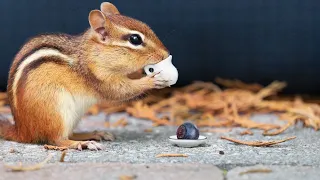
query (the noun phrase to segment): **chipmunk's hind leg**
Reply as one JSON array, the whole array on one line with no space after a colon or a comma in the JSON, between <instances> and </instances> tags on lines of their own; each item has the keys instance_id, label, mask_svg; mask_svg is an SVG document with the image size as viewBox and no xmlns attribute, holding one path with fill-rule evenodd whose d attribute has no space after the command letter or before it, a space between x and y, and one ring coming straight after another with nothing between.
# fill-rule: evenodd
<instances>
[{"instance_id":1,"label":"chipmunk's hind leg","mask_svg":"<svg viewBox=\"0 0 320 180\"><path fill-rule=\"evenodd\" d=\"M74 133L70 136L69 137L70 140L80 141L91 140L102 141L100 140L109 141L114 141L115 139L114 135L113 134L109 132L95 131L94 132L84 133Z\"/></svg>"},{"instance_id":2,"label":"chipmunk's hind leg","mask_svg":"<svg viewBox=\"0 0 320 180\"><path fill-rule=\"evenodd\" d=\"M45 145L45 148L49 150L59 150L72 149L81 150L85 149L94 150L101 150L103 149L103 145L94 141L77 141L66 139L62 139L64 140L57 140L53 143L50 143L50 145ZM54 145L51 145L52 144Z\"/></svg>"}]
</instances>

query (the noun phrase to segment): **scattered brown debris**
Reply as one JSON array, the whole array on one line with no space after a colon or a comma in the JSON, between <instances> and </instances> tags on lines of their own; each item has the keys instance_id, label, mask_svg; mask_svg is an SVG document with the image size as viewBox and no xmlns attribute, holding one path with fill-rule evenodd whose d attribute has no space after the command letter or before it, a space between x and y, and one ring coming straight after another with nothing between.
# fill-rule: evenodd
<instances>
[{"instance_id":1,"label":"scattered brown debris","mask_svg":"<svg viewBox=\"0 0 320 180\"><path fill-rule=\"evenodd\" d=\"M34 165L28 166L23 166L21 162L18 166L4 165L5 168L6 166L6 168L11 170L12 171L32 171L40 169L49 161L50 161L53 156L52 154L49 154L47 158L44 161Z\"/></svg>"},{"instance_id":2,"label":"scattered brown debris","mask_svg":"<svg viewBox=\"0 0 320 180\"><path fill-rule=\"evenodd\" d=\"M184 87L178 88L168 88L160 90L152 90L146 98L125 103L118 106L105 102L98 105L100 111L107 113L126 112L131 116L152 121L154 126L163 126L180 125L186 121L191 121L200 128L228 128L241 127L249 129L262 129L265 135L279 134L283 132L288 128L296 124L292 122L302 121L305 127L310 127L316 130L320 129L320 105L315 103L309 103L305 101L300 97L285 100L278 98L278 93L288 85L284 82L275 81L265 87L258 84L248 84L238 80L230 80L217 78L216 82L225 88L221 88L214 83L197 81ZM252 115L260 113L277 113L281 119L292 123L288 124L284 127L270 123L260 123L251 119ZM90 109L91 113L97 113L96 108ZM113 125L106 124L107 128ZM207 131L211 130L203 130L202 132ZM218 131L212 130L213 133Z\"/></svg>"},{"instance_id":3,"label":"scattered brown debris","mask_svg":"<svg viewBox=\"0 0 320 180\"><path fill-rule=\"evenodd\" d=\"M269 146L277 144L291 140L297 138L294 136L292 137L291 137L281 140L265 141L254 141L250 142L244 141L239 140L226 137L221 137L221 139L224 139L235 143L251 146L261 147L262 146Z\"/></svg>"},{"instance_id":4,"label":"scattered brown debris","mask_svg":"<svg viewBox=\"0 0 320 180\"><path fill-rule=\"evenodd\" d=\"M56 150L63 151L68 149L68 147L64 147L49 145L45 144L44 147L45 149L50 150Z\"/></svg>"},{"instance_id":5,"label":"scattered brown debris","mask_svg":"<svg viewBox=\"0 0 320 180\"><path fill-rule=\"evenodd\" d=\"M242 135L253 135L253 132L248 129L243 131L239 134Z\"/></svg>"},{"instance_id":6,"label":"scattered brown debris","mask_svg":"<svg viewBox=\"0 0 320 180\"><path fill-rule=\"evenodd\" d=\"M223 87L231 88L235 88L240 89L247 90L251 91L256 92L260 91L263 87L262 85L256 83L254 84L248 84L241 82L243 81L235 80L231 80L223 79L218 77L215 81L219 84L225 86Z\"/></svg>"},{"instance_id":7,"label":"scattered brown debris","mask_svg":"<svg viewBox=\"0 0 320 180\"><path fill-rule=\"evenodd\" d=\"M149 132L147 133L153 132L153 129L151 128L147 128L149 129L144 129L144 132Z\"/></svg>"},{"instance_id":8,"label":"scattered brown debris","mask_svg":"<svg viewBox=\"0 0 320 180\"><path fill-rule=\"evenodd\" d=\"M121 118L115 122L110 126L114 127L122 127L127 125L128 123L126 118L124 117L122 118Z\"/></svg>"},{"instance_id":9,"label":"scattered brown debris","mask_svg":"<svg viewBox=\"0 0 320 180\"><path fill-rule=\"evenodd\" d=\"M195 81L189 85L179 88L167 88L159 90L152 90L146 98L127 102L116 106L112 104L105 102L92 106L87 113L94 115L100 112L110 113L125 112L134 117L140 118L152 121L154 126L178 126L186 121L190 121L200 128L224 128L231 129L235 127L241 127L249 129L258 129L263 130L263 134L271 136L280 134L290 127L294 126L298 122L302 122L305 127L310 127L316 130L320 129L320 104L314 103L319 101L306 101L298 96L294 98L279 98L278 93L287 85L285 82L275 81L265 87L257 83L250 84L237 80L232 80L217 78L216 82L222 86L222 87L210 82ZM269 123L260 123L251 119L252 115L262 113L275 113L279 115L280 119L289 122L285 126ZM7 93L0 92L0 113L10 113L10 107L3 106L8 103L7 97ZM105 127L115 127L126 126L128 123L126 119L120 119L113 124L105 123ZM221 130L202 130L208 132L219 133Z\"/></svg>"},{"instance_id":10,"label":"scattered brown debris","mask_svg":"<svg viewBox=\"0 0 320 180\"><path fill-rule=\"evenodd\" d=\"M240 172L239 175L242 175L252 173L269 173L273 171L270 169L250 169L252 170L243 171L245 172Z\"/></svg>"},{"instance_id":11,"label":"scattered brown debris","mask_svg":"<svg viewBox=\"0 0 320 180\"><path fill-rule=\"evenodd\" d=\"M65 151L62 151L61 156L59 162L64 162L65 157L67 153L67 150L63 150Z\"/></svg>"},{"instance_id":12,"label":"scattered brown debris","mask_svg":"<svg viewBox=\"0 0 320 180\"><path fill-rule=\"evenodd\" d=\"M137 178L137 176L135 175L129 175L131 176L125 175L121 175L119 178L119 180L133 180Z\"/></svg>"},{"instance_id":13,"label":"scattered brown debris","mask_svg":"<svg viewBox=\"0 0 320 180\"><path fill-rule=\"evenodd\" d=\"M157 158L160 157L188 157L188 155L184 154L160 154L156 156Z\"/></svg>"}]
</instances>

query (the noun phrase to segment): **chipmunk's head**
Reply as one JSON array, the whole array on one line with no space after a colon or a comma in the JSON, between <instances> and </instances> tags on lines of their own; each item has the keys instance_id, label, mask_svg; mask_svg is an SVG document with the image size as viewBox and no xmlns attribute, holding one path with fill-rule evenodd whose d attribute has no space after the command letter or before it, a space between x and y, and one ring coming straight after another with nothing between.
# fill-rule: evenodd
<instances>
[{"instance_id":1,"label":"chipmunk's head","mask_svg":"<svg viewBox=\"0 0 320 180\"><path fill-rule=\"evenodd\" d=\"M169 56L169 52L149 26L142 22L126 16L121 15L118 10L113 4L107 2L101 3L101 9L91 11L89 15L89 21L91 28L90 41L94 44L94 48L91 53L91 55L100 58L93 58L95 62L95 66L103 70L107 69L109 72L122 73L126 75L142 69L145 65L157 63L165 59Z\"/></svg>"}]
</instances>

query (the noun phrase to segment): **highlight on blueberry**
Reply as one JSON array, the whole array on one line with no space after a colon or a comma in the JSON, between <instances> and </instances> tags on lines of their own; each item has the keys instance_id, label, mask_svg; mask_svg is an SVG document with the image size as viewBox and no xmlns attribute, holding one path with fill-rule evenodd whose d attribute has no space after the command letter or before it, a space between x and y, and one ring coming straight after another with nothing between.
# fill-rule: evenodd
<instances>
[{"instance_id":1,"label":"highlight on blueberry","mask_svg":"<svg viewBox=\"0 0 320 180\"><path fill-rule=\"evenodd\" d=\"M176 132L177 138L180 139L198 139L199 137L199 131L197 127L192 123L188 122L186 122L179 126Z\"/></svg>"}]
</instances>

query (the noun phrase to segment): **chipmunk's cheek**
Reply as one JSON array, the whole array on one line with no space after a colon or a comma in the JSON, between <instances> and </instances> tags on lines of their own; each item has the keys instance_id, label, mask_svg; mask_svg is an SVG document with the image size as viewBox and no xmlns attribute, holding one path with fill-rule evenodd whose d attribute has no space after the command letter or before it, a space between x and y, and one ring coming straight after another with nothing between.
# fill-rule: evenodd
<instances>
[{"instance_id":1,"label":"chipmunk's cheek","mask_svg":"<svg viewBox=\"0 0 320 180\"><path fill-rule=\"evenodd\" d=\"M156 64L148 65L144 67L144 70L147 75L150 75L154 73L160 73L155 76L155 77L165 81L168 81L168 84L166 85L170 86L176 84L176 83L178 79L178 71L174 65L172 63L172 55L169 55L169 57L163 60Z\"/></svg>"}]
</instances>

